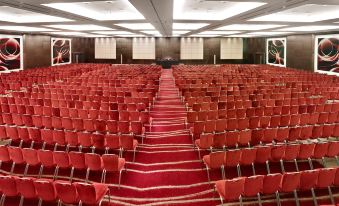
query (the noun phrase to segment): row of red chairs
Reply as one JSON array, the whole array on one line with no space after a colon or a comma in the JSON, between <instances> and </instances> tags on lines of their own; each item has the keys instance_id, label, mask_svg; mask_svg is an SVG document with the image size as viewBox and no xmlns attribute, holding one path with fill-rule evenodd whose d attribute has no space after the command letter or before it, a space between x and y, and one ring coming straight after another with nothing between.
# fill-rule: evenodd
<instances>
[{"instance_id":1,"label":"row of red chairs","mask_svg":"<svg viewBox=\"0 0 339 206\"><path fill-rule=\"evenodd\" d=\"M221 119L213 120L195 121L192 126L195 134L202 133L207 133L228 131L249 129L266 128L291 127L300 126L313 125L332 124L339 123L339 112L328 113L322 112L324 113L301 114L289 115L277 115L256 117L234 118ZM191 120L189 121L187 122L192 122Z\"/></svg>"},{"instance_id":2,"label":"row of red chairs","mask_svg":"<svg viewBox=\"0 0 339 206\"><path fill-rule=\"evenodd\" d=\"M17 124L22 124L22 122L26 122L30 125L34 118L50 120L53 118L76 118L87 119L104 121L108 120L123 121L140 121L143 123L149 122L149 113L147 110L142 112L134 111L123 111L125 110L117 111L118 110L112 111L90 110L73 109L63 108L54 109L49 108L45 110L40 107L40 109L33 112L33 114L22 114L14 112L0 113L0 119L1 123L10 124L8 125L19 123Z\"/></svg>"},{"instance_id":3,"label":"row of red chairs","mask_svg":"<svg viewBox=\"0 0 339 206\"><path fill-rule=\"evenodd\" d=\"M241 96L224 96L224 98L218 98L207 96L205 97L210 101L206 101L196 102L191 99L186 100L186 99L182 100L187 103L186 104L187 107L191 108L195 111L205 110L224 109L250 108L251 107L264 107L268 106L272 107L277 106L294 106L317 105L325 105L330 103L326 103L327 99L323 97L321 98L306 98L300 99L302 98L297 98L281 100L268 99L260 100L250 100ZM332 107L332 105L326 105L328 106Z\"/></svg>"},{"instance_id":4,"label":"row of red chairs","mask_svg":"<svg viewBox=\"0 0 339 206\"><path fill-rule=\"evenodd\" d=\"M91 183L93 184L78 182L72 183L60 180L56 181L52 181L47 179L38 179L25 177L7 176L0 175L0 192L2 192L1 205L5 205L5 197L20 197L20 201L19 206L24 205L24 199L39 199L39 205L42 205L42 202L49 202L49 203L58 201L59 204L75 204L100 205L106 193L109 195L109 189L107 185L98 183Z\"/></svg>"},{"instance_id":5,"label":"row of red chairs","mask_svg":"<svg viewBox=\"0 0 339 206\"><path fill-rule=\"evenodd\" d=\"M285 172L283 161L295 161L296 170L299 171L297 160L308 160L310 168L313 169L312 159L321 159L326 166L326 163L324 157L334 157L338 160L337 155L339 155L339 144L338 140L333 142L304 143L294 144L282 144L272 145L258 146L251 148L246 148L230 150L219 152L213 152L203 157L203 161L207 169L208 178L210 182L209 171L211 169L221 169L223 180L225 177L225 167L237 167L238 176L241 176L241 171L240 166L250 165L252 166L253 174L255 174L255 163L260 164L266 164L267 173L271 173L270 172L269 162L280 162L282 171Z\"/></svg>"},{"instance_id":6,"label":"row of red chairs","mask_svg":"<svg viewBox=\"0 0 339 206\"><path fill-rule=\"evenodd\" d=\"M247 177L240 177L232 179L216 181L215 187L220 197L222 205L225 199L226 202L239 201L239 205L243 206L243 197L249 198L258 197L258 205L262 206L261 195L276 195L276 200L278 205L281 205L280 193L294 193L296 205L300 205L297 192L311 191L313 199L314 205L318 205L315 193L315 189L328 189L332 204L336 204L330 187L339 187L339 168L323 168L319 169L297 172L290 172L282 174L276 173L278 174L259 175Z\"/></svg>"},{"instance_id":7,"label":"row of red chairs","mask_svg":"<svg viewBox=\"0 0 339 206\"><path fill-rule=\"evenodd\" d=\"M274 100L276 101L270 99L266 100L257 101L242 99L237 100L233 101L222 101L218 100L210 102L194 103L192 104L186 103L186 107L188 110L191 109L194 111L209 110L232 109L246 109L250 108L254 109L260 107L264 108L267 107L291 107L296 108L296 106L301 107L297 109L302 113L306 112L311 113L317 110L324 110L329 112L334 111L339 111L339 103L329 101L325 98L321 99L323 100L317 101L312 101L298 102L297 99L284 100ZM295 102L289 101L291 100L295 100ZM313 100L315 99L310 99Z\"/></svg>"},{"instance_id":8,"label":"row of red chairs","mask_svg":"<svg viewBox=\"0 0 339 206\"><path fill-rule=\"evenodd\" d=\"M143 126L144 123L148 122L148 119L141 119L138 113L136 116L140 118L128 119L126 117L124 122L123 120L120 121L112 120L94 119L68 118L53 117L44 116L32 115L34 116L29 115L11 114L0 114L0 126L3 125L9 127L16 125L17 126L34 127L39 128L52 129L65 130L80 131L95 132L106 133L107 132L115 134L116 133L127 134L132 133L138 135L142 135L145 130Z\"/></svg>"},{"instance_id":9,"label":"row of red chairs","mask_svg":"<svg viewBox=\"0 0 339 206\"><path fill-rule=\"evenodd\" d=\"M8 111L9 109L16 110L15 107L17 107L23 110L23 107L28 108L44 107L49 108L72 108L90 110L92 109L97 110L118 110L139 111L143 111L150 106L149 105L153 99L153 96L151 99L147 98L138 99L132 102L129 102L132 100L126 100L126 98L120 97L111 100L114 101L102 102L98 101L76 100L60 100L42 99L38 98L36 99L24 98L20 98L20 101L13 101L5 102L1 103L1 110L4 112ZM124 103L128 101L129 103Z\"/></svg>"},{"instance_id":10,"label":"row of red chairs","mask_svg":"<svg viewBox=\"0 0 339 206\"><path fill-rule=\"evenodd\" d=\"M69 131L57 130L52 130L32 128L28 128L8 127L4 127L0 126L0 139L8 139L13 142L19 141L19 148L25 143L30 143L31 147L33 147L35 143L41 143L43 144L42 148L45 149L46 145L50 145L54 147L54 150L57 150L58 146L65 146L67 151L71 147L79 147L80 152L84 148L92 148L93 153L97 149L104 149L108 152L109 149L119 149L120 151L129 150L133 150L134 153L133 158L133 162L135 158L136 149L138 145L138 141L134 139L134 135L130 134L110 134L90 133ZM5 128L5 131L2 129Z\"/></svg>"},{"instance_id":11,"label":"row of red chairs","mask_svg":"<svg viewBox=\"0 0 339 206\"><path fill-rule=\"evenodd\" d=\"M30 166L40 166L38 177L42 176L44 168L54 168L53 180L54 179L58 178L59 169L71 169L69 179L72 182L74 170L78 170L82 171L86 170L86 182L89 179L90 171L98 171L102 173L101 180L104 183L106 179L106 172L119 172L119 186L120 188L121 176L122 172L125 167L125 158L120 158L114 154L105 154L101 156L98 154L92 153L88 153L76 152L72 151L68 153L63 151L38 150L29 148L10 147L4 146L0 146L0 163L8 162L12 162L10 173L13 174L16 165L25 165L25 169L23 175L26 176L28 172Z\"/></svg>"},{"instance_id":12,"label":"row of red chairs","mask_svg":"<svg viewBox=\"0 0 339 206\"><path fill-rule=\"evenodd\" d=\"M335 113L339 112L339 111L325 111L320 109L325 107L320 107L319 106L319 110L314 110L312 111L308 110L299 108L301 107L295 106L290 107L288 106L277 107L262 107L242 109L228 109L196 111L187 111L187 120L190 124L196 121L202 121L219 119L234 118L242 118L259 117L268 116L283 115L281 116L288 115L303 115L301 117L310 118L313 114L314 118L318 118L321 113L324 119L328 118L328 115L334 116L334 114L323 114L326 113Z\"/></svg>"},{"instance_id":13,"label":"row of red chairs","mask_svg":"<svg viewBox=\"0 0 339 206\"><path fill-rule=\"evenodd\" d=\"M192 130L190 133L192 140L196 139L195 144L200 148L231 148L241 146L262 144L263 143L291 142L314 139L323 138L327 139L332 137L339 138L339 124L334 124L332 125L317 125L311 126L293 127L271 128L258 129L244 130L225 131L213 133L194 133Z\"/></svg>"},{"instance_id":14,"label":"row of red chairs","mask_svg":"<svg viewBox=\"0 0 339 206\"><path fill-rule=\"evenodd\" d=\"M301 110L298 106L288 107L263 107L243 109L223 109L217 110L193 111L187 111L187 117L186 122L193 123L198 121L202 121L222 119L232 119L239 118L237 119L250 118L270 118L270 116L284 116L283 119L290 118L285 116L291 116L292 122L300 122L300 118L304 119L305 118L310 119L311 117L314 121L318 121L324 122L329 121L329 122L333 121L337 118L339 111L334 112L322 111L318 111L308 112L305 110ZM277 119L280 117L271 117ZM285 122L287 120L282 120Z\"/></svg>"}]
</instances>

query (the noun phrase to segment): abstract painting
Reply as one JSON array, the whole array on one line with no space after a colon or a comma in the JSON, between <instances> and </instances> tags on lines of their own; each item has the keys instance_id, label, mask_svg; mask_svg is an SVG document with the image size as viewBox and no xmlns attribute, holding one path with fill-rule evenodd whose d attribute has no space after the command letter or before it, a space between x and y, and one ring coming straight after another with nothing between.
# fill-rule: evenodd
<instances>
[{"instance_id":1,"label":"abstract painting","mask_svg":"<svg viewBox=\"0 0 339 206\"><path fill-rule=\"evenodd\" d=\"M315 71L323 73L334 74L339 75L339 34L334 35L318 36L317 35L315 42Z\"/></svg>"},{"instance_id":2,"label":"abstract painting","mask_svg":"<svg viewBox=\"0 0 339 206\"><path fill-rule=\"evenodd\" d=\"M266 58L267 60L267 64L278 66L286 67L286 38L274 38L272 39L267 39L267 48L266 52L267 56Z\"/></svg>"},{"instance_id":3,"label":"abstract painting","mask_svg":"<svg viewBox=\"0 0 339 206\"><path fill-rule=\"evenodd\" d=\"M71 63L71 39L53 38L51 40L51 50L52 62L51 60L52 66L56 65L69 64Z\"/></svg>"},{"instance_id":4,"label":"abstract painting","mask_svg":"<svg viewBox=\"0 0 339 206\"><path fill-rule=\"evenodd\" d=\"M23 61L22 59L23 55L22 42L22 37L20 36L12 36L0 35L0 72L4 72L8 71L19 70L23 68Z\"/></svg>"}]
</instances>

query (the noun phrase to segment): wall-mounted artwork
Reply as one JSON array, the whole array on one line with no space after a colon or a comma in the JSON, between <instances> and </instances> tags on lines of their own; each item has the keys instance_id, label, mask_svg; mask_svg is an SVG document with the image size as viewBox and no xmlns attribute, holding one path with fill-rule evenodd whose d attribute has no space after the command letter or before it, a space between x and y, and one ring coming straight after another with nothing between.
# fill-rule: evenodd
<instances>
[{"instance_id":1,"label":"wall-mounted artwork","mask_svg":"<svg viewBox=\"0 0 339 206\"><path fill-rule=\"evenodd\" d=\"M269 38L271 39L267 39L266 48L266 60L267 64L273 65L276 66L286 67L286 38Z\"/></svg>"},{"instance_id":2,"label":"wall-mounted artwork","mask_svg":"<svg viewBox=\"0 0 339 206\"><path fill-rule=\"evenodd\" d=\"M20 36L16 36L0 35L0 72L7 72L19 70L23 69L23 44L22 37Z\"/></svg>"},{"instance_id":3,"label":"wall-mounted artwork","mask_svg":"<svg viewBox=\"0 0 339 206\"><path fill-rule=\"evenodd\" d=\"M314 60L315 70L316 72L339 75L339 34L335 34L333 35L316 36L315 41L315 55Z\"/></svg>"},{"instance_id":4,"label":"wall-mounted artwork","mask_svg":"<svg viewBox=\"0 0 339 206\"><path fill-rule=\"evenodd\" d=\"M57 65L70 64L71 62L71 39L56 38L52 38L51 41L51 58L52 56L51 62L52 66Z\"/></svg>"}]
</instances>

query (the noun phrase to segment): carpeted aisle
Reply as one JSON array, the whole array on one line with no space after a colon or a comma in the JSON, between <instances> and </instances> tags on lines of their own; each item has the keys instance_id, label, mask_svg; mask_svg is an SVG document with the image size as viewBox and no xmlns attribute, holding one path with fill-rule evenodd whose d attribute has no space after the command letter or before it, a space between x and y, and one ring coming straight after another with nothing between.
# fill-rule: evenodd
<instances>
[{"instance_id":1,"label":"carpeted aisle","mask_svg":"<svg viewBox=\"0 0 339 206\"><path fill-rule=\"evenodd\" d=\"M172 70L163 70L160 83L160 89L151 111L152 122L148 130L144 143L139 145L135 163L129 162L127 164L128 172L123 174L122 181L122 186L120 190L115 187L112 188L111 203L122 205L205 205L215 205L219 202L217 196L213 197L213 190L207 181L207 176L202 164L198 159L196 151L194 151L191 139L185 125L186 112L177 88L174 81Z\"/></svg>"}]
</instances>

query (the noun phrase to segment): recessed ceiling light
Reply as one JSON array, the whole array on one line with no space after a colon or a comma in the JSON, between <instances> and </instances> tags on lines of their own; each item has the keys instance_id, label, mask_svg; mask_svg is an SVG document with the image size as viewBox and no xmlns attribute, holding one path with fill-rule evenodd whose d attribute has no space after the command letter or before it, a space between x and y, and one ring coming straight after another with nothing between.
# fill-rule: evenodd
<instances>
[{"instance_id":1,"label":"recessed ceiling light","mask_svg":"<svg viewBox=\"0 0 339 206\"><path fill-rule=\"evenodd\" d=\"M329 30L338 29L339 27L339 26L325 25L320 25L318 26L306 26L292 27L280 29L276 30L279 31L307 31L305 32L310 31L314 31Z\"/></svg>"},{"instance_id":2,"label":"recessed ceiling light","mask_svg":"<svg viewBox=\"0 0 339 206\"><path fill-rule=\"evenodd\" d=\"M190 32L192 31L184 30L173 30L172 33L172 35L180 35L185 34Z\"/></svg>"},{"instance_id":3,"label":"recessed ceiling light","mask_svg":"<svg viewBox=\"0 0 339 206\"><path fill-rule=\"evenodd\" d=\"M42 4L45 6L60 10L78 15L86 17L97 20L105 21L106 20L127 20L140 19L144 19L144 16L127 0L116 0L113 5L112 3L109 4L105 1L93 1L88 4L84 4L80 2L76 2L58 3Z\"/></svg>"},{"instance_id":4,"label":"recessed ceiling light","mask_svg":"<svg viewBox=\"0 0 339 206\"><path fill-rule=\"evenodd\" d=\"M279 31L281 32L275 31L270 31L268 32L254 32L248 33L246 34L251 35L266 36L270 36L279 35L283 35L292 33L294 32L285 32Z\"/></svg>"},{"instance_id":5,"label":"recessed ceiling light","mask_svg":"<svg viewBox=\"0 0 339 206\"><path fill-rule=\"evenodd\" d=\"M267 21L288 22L314 22L326 20L339 18L339 5L323 5L311 4L308 4L289 9L279 12L262 16L249 20L252 21Z\"/></svg>"},{"instance_id":6,"label":"recessed ceiling light","mask_svg":"<svg viewBox=\"0 0 339 206\"><path fill-rule=\"evenodd\" d=\"M142 30L144 31L140 31L147 34L156 35L161 35L159 31L155 30Z\"/></svg>"},{"instance_id":7,"label":"recessed ceiling light","mask_svg":"<svg viewBox=\"0 0 339 206\"><path fill-rule=\"evenodd\" d=\"M97 31L92 33L96 34L111 35L134 35L134 33L126 31Z\"/></svg>"},{"instance_id":8,"label":"recessed ceiling light","mask_svg":"<svg viewBox=\"0 0 339 206\"><path fill-rule=\"evenodd\" d=\"M190 37L219 37L220 35L206 34L205 35L201 34L193 34L195 35L190 35Z\"/></svg>"},{"instance_id":9,"label":"recessed ceiling light","mask_svg":"<svg viewBox=\"0 0 339 206\"><path fill-rule=\"evenodd\" d=\"M115 24L118 26L127 28L133 30L146 30L151 29L149 30L155 29L153 25L149 23L122 23L120 24Z\"/></svg>"},{"instance_id":10,"label":"recessed ceiling light","mask_svg":"<svg viewBox=\"0 0 339 206\"><path fill-rule=\"evenodd\" d=\"M102 30L114 30L114 29L106 27L95 25L88 24L78 25L59 25L55 24L57 25L45 25L48 27L60 29L63 29L77 31L85 31Z\"/></svg>"},{"instance_id":11,"label":"recessed ceiling light","mask_svg":"<svg viewBox=\"0 0 339 206\"><path fill-rule=\"evenodd\" d=\"M145 35L139 34L131 34L133 35L127 34L120 34L115 36L122 37L147 37Z\"/></svg>"},{"instance_id":12,"label":"recessed ceiling light","mask_svg":"<svg viewBox=\"0 0 339 206\"><path fill-rule=\"evenodd\" d=\"M229 25L221 27L220 27L214 30L246 30L250 31L268 29L282 27L287 25L266 24L231 24L233 25Z\"/></svg>"},{"instance_id":13,"label":"recessed ceiling light","mask_svg":"<svg viewBox=\"0 0 339 206\"><path fill-rule=\"evenodd\" d=\"M36 32L51 31L55 31L57 30L45 28L34 27L22 26L0 26L0 30L16 31L29 32Z\"/></svg>"},{"instance_id":14,"label":"recessed ceiling light","mask_svg":"<svg viewBox=\"0 0 339 206\"><path fill-rule=\"evenodd\" d=\"M0 6L0 19L3 21L19 23L27 23L48 22L61 22L72 21L72 20L64 18L48 15L38 13L25 10L6 6Z\"/></svg>"},{"instance_id":15,"label":"recessed ceiling light","mask_svg":"<svg viewBox=\"0 0 339 206\"><path fill-rule=\"evenodd\" d=\"M225 37L233 37L242 38L246 38L257 37L258 35L243 34L237 34L233 35L229 35Z\"/></svg>"},{"instance_id":16,"label":"recessed ceiling light","mask_svg":"<svg viewBox=\"0 0 339 206\"><path fill-rule=\"evenodd\" d=\"M77 32L43 32L45 33L57 35L70 36L84 36L88 35L87 33Z\"/></svg>"},{"instance_id":17,"label":"recessed ceiling light","mask_svg":"<svg viewBox=\"0 0 339 206\"><path fill-rule=\"evenodd\" d=\"M203 31L205 32L201 32L198 34L203 35L227 35L241 33L238 31Z\"/></svg>"},{"instance_id":18,"label":"recessed ceiling light","mask_svg":"<svg viewBox=\"0 0 339 206\"><path fill-rule=\"evenodd\" d=\"M208 25L210 24L204 23L173 23L172 29L180 30L184 29L182 30L194 30L199 29Z\"/></svg>"},{"instance_id":19,"label":"recessed ceiling light","mask_svg":"<svg viewBox=\"0 0 339 206\"><path fill-rule=\"evenodd\" d=\"M173 19L197 20L221 20L226 19L244 12L254 9L258 7L267 4L262 2L246 2L224 1L210 1L188 0L174 0ZM194 8L198 8L195 11Z\"/></svg>"}]
</instances>

